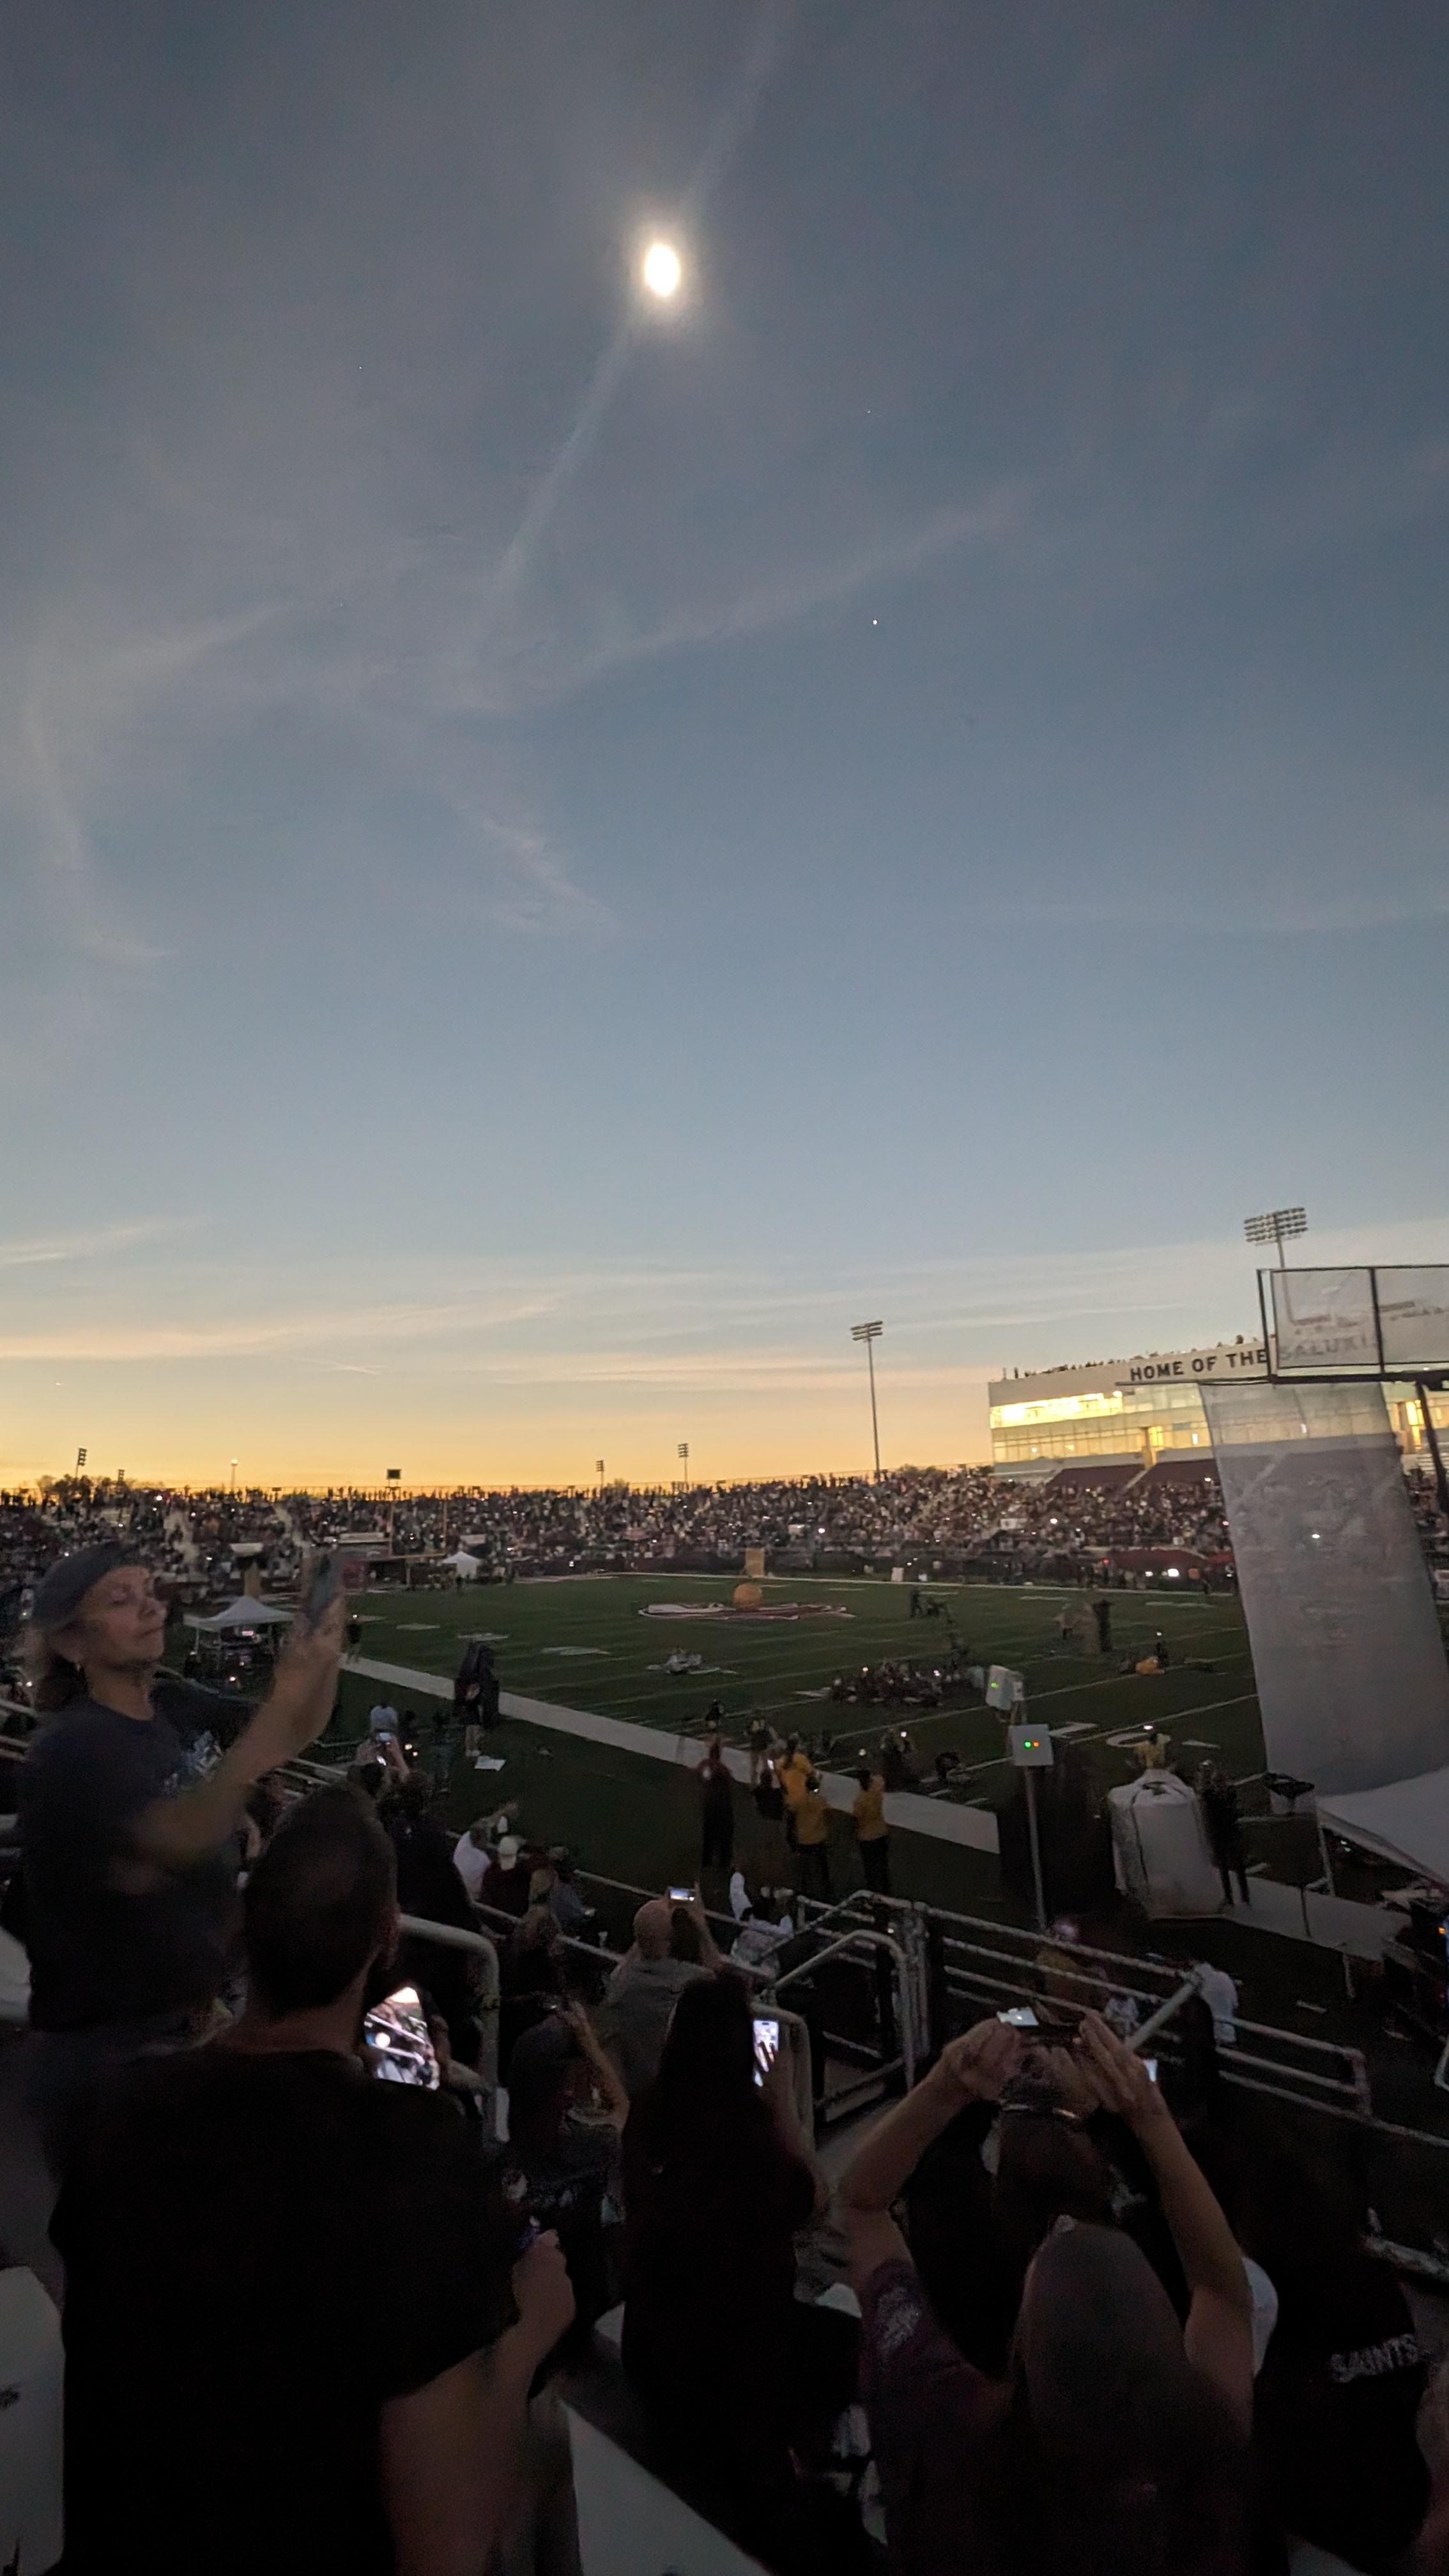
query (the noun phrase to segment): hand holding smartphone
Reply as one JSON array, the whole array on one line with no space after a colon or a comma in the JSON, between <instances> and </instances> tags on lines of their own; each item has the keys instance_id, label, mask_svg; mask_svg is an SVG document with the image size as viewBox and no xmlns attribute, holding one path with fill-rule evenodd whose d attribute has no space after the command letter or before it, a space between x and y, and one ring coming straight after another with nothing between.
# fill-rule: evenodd
<instances>
[{"instance_id":1,"label":"hand holding smartphone","mask_svg":"<svg viewBox=\"0 0 1449 2576\"><path fill-rule=\"evenodd\" d=\"M385 2081L436 2090L440 2082L438 2061L416 1988L404 1985L363 2016L363 2041L365 2060L370 2072Z\"/></svg>"}]
</instances>

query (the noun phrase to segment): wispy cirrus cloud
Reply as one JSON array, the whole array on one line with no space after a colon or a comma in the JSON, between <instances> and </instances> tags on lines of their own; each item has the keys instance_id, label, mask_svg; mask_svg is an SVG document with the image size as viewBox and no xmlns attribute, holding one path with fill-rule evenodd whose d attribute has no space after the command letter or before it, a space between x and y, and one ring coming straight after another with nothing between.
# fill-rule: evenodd
<instances>
[{"instance_id":1,"label":"wispy cirrus cloud","mask_svg":"<svg viewBox=\"0 0 1449 2576\"><path fill-rule=\"evenodd\" d=\"M0 1270L17 1270L52 1265L90 1262L191 1231L200 1220L167 1218L133 1220L82 1232L0 1242Z\"/></svg>"}]
</instances>

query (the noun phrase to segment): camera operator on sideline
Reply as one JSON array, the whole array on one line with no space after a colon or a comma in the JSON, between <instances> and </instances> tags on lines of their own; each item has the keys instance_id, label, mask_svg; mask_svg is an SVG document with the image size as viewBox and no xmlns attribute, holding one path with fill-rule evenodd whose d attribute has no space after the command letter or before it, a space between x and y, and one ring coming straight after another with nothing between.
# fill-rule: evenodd
<instances>
[{"instance_id":1,"label":"camera operator on sideline","mask_svg":"<svg viewBox=\"0 0 1449 2576\"><path fill-rule=\"evenodd\" d=\"M52 2171L61 2171L99 2080L110 2068L146 2053L185 2046L202 2034L223 1984L236 1912L237 1855L225 1848L240 1826L247 1792L259 1779L312 1743L328 1723L338 1667L343 1603L339 1595L314 1630L299 1620L280 1661L270 1698L209 1770L183 1719L157 1714L152 1695L163 1647L166 1612L146 1567L119 1541L73 1551L50 1568L34 1599L33 1701L45 1722L31 1744L22 1775L19 1807L31 1982L28 2096Z\"/></svg>"}]
</instances>

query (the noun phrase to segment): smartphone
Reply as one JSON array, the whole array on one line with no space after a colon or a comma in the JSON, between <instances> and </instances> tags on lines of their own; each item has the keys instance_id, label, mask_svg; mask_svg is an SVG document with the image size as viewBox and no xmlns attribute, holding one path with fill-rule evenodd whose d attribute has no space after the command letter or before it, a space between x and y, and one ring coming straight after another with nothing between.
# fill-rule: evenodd
<instances>
[{"instance_id":1,"label":"smartphone","mask_svg":"<svg viewBox=\"0 0 1449 2576\"><path fill-rule=\"evenodd\" d=\"M404 1985L363 2016L363 2039L365 2058L369 2071L383 2080L428 2089L439 2088L438 2063L416 1988Z\"/></svg>"},{"instance_id":2,"label":"smartphone","mask_svg":"<svg viewBox=\"0 0 1449 2576\"><path fill-rule=\"evenodd\" d=\"M694 1887L680 1886L671 1886L665 1891L668 1901L675 1904L692 1904L695 1897Z\"/></svg>"},{"instance_id":3,"label":"smartphone","mask_svg":"<svg viewBox=\"0 0 1449 2576\"><path fill-rule=\"evenodd\" d=\"M345 1589L340 1561L334 1552L324 1550L315 1555L304 1574L299 1600L298 1617L300 1623L314 1631L331 1605Z\"/></svg>"},{"instance_id":4,"label":"smartphone","mask_svg":"<svg viewBox=\"0 0 1449 2576\"><path fill-rule=\"evenodd\" d=\"M1143 2062L1150 2080L1155 2084L1158 2082L1158 2061L1154 2058L1144 2058Z\"/></svg>"},{"instance_id":5,"label":"smartphone","mask_svg":"<svg viewBox=\"0 0 1449 2576\"><path fill-rule=\"evenodd\" d=\"M772 2017L755 2017L753 2026L754 2081L757 2086L762 2086L769 2071L777 2059L780 2042L780 2021Z\"/></svg>"},{"instance_id":6,"label":"smartphone","mask_svg":"<svg viewBox=\"0 0 1449 2576\"><path fill-rule=\"evenodd\" d=\"M996 2017L1002 2024L1015 2028L1036 2030L1040 2025L1035 2010L1027 2005L1000 2010Z\"/></svg>"}]
</instances>

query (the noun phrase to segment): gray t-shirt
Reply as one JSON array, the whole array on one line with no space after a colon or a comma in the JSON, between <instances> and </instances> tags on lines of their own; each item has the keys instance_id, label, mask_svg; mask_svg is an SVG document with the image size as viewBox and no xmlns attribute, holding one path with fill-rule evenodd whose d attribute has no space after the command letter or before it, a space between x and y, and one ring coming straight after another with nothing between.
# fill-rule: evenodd
<instances>
[{"instance_id":1,"label":"gray t-shirt","mask_svg":"<svg viewBox=\"0 0 1449 2576\"><path fill-rule=\"evenodd\" d=\"M604 1996L607 2033L613 2042L625 2086L631 2099L656 2077L669 2024L677 1999L688 1985L711 1973L699 1965L671 1958L623 1960L610 1977Z\"/></svg>"}]
</instances>

